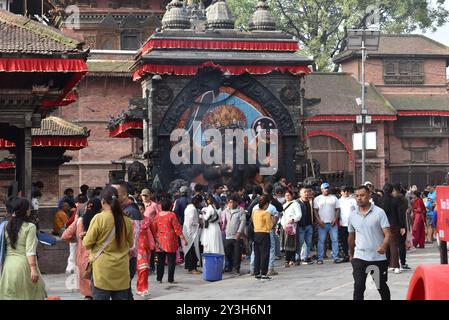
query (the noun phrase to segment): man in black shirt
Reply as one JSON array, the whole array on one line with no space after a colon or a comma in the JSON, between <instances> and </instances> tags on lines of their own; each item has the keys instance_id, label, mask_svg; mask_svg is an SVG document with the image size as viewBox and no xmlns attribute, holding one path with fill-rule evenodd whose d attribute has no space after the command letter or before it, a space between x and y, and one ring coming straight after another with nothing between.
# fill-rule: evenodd
<instances>
[{"instance_id":1,"label":"man in black shirt","mask_svg":"<svg viewBox=\"0 0 449 320\"><path fill-rule=\"evenodd\" d=\"M397 274L401 273L399 263L399 253L400 237L405 234L405 216L403 216L401 208L402 205L400 201L392 196L393 188L392 184L386 183L383 188L384 196L380 200L380 206L385 212L388 218L390 226L391 232L391 236L389 244L389 247L386 252L389 263L389 271L393 271Z\"/></svg>"},{"instance_id":2,"label":"man in black shirt","mask_svg":"<svg viewBox=\"0 0 449 320\"><path fill-rule=\"evenodd\" d=\"M297 238L296 261L296 265L300 265L301 251L303 245L305 240L306 246L303 263L309 265L314 263L310 257L310 251L312 242L313 230L313 209L310 201L312 198L312 190L307 187L303 187L300 191L300 197L297 202L301 205L302 216L300 220L297 224L297 230L296 234Z\"/></svg>"}]
</instances>

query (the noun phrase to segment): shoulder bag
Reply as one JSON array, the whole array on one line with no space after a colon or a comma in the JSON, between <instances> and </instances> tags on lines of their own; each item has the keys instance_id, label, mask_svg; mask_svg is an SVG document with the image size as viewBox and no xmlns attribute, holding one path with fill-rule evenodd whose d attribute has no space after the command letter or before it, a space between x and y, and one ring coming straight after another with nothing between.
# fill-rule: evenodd
<instances>
[{"instance_id":1,"label":"shoulder bag","mask_svg":"<svg viewBox=\"0 0 449 320\"><path fill-rule=\"evenodd\" d=\"M114 238L115 230L115 226L114 226L107 239L98 250L94 257L91 261L89 261L82 275L82 278L85 279L91 280L92 278L92 272L93 268L92 267L93 263L100 255L104 250L108 244L110 244L113 238Z\"/></svg>"}]
</instances>

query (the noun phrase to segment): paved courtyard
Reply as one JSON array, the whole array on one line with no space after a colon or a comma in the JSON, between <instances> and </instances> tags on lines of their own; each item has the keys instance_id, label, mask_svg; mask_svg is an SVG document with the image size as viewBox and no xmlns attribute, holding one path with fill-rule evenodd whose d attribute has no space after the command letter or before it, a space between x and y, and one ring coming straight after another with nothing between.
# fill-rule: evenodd
<instances>
[{"instance_id":1,"label":"paved courtyard","mask_svg":"<svg viewBox=\"0 0 449 320\"><path fill-rule=\"evenodd\" d=\"M249 269L249 263L245 261L242 267L242 276L224 275L223 281L209 282L203 280L201 275L189 275L181 266L177 267L175 275L175 284L168 284L165 277L163 284L157 284L155 274L150 275L149 281L151 294L147 299L156 300L197 300L212 299L223 300L232 299L243 300L247 299L258 300L296 299L301 300L333 300L352 299L353 286L352 269L350 263L333 264L332 260L326 260L323 265L303 265L292 268L284 268L281 261L277 261L279 275L275 276L271 281L257 281L247 273ZM43 275L46 284L49 296L59 296L64 300L78 300L83 298L73 287L75 277L71 275ZM407 263L414 269L421 264L439 264L439 252L436 243L423 249L419 249L407 255ZM391 291L392 300L403 300L406 296L410 279L414 271L397 274L389 273L388 283ZM368 277L365 298L369 300L379 300L379 295L370 277ZM135 292L136 276L133 281L133 292ZM136 296L136 300L141 300L141 297Z\"/></svg>"}]
</instances>

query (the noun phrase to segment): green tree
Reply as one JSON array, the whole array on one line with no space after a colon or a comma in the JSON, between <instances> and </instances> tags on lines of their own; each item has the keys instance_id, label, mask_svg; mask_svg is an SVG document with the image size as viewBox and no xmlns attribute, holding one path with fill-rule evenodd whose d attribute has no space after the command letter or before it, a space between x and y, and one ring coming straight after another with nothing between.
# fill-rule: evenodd
<instances>
[{"instance_id":1,"label":"green tree","mask_svg":"<svg viewBox=\"0 0 449 320\"><path fill-rule=\"evenodd\" d=\"M314 71L337 71L339 67L332 63L332 58L346 47L347 30L353 28L360 28L364 26L363 18L372 10L380 16L379 23L380 30L385 33L410 33L419 29L424 31L434 30L448 21L449 12L444 6L445 0L436 0L432 1L424 0L269 0L270 8L278 23L278 28L297 38L302 45L301 53L311 55L315 60ZM254 11L257 0L227 0L233 13L237 18L237 25L246 29L250 17Z\"/></svg>"}]
</instances>

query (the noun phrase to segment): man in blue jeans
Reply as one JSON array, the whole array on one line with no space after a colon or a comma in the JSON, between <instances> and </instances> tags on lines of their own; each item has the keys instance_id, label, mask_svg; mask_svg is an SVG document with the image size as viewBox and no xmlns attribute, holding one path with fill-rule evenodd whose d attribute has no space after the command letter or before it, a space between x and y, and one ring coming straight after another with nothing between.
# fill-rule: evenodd
<instances>
[{"instance_id":1,"label":"man in blue jeans","mask_svg":"<svg viewBox=\"0 0 449 320\"><path fill-rule=\"evenodd\" d=\"M318 259L317 264L323 264L325 245L325 240L329 232L332 243L332 258L334 259L334 263L340 263L344 261L338 257L339 253L338 230L337 222L340 215L339 202L336 196L330 194L329 189L330 187L328 183L323 183L321 186L321 195L320 195L314 199L314 204L315 218L317 219L318 227Z\"/></svg>"},{"instance_id":2,"label":"man in blue jeans","mask_svg":"<svg viewBox=\"0 0 449 320\"><path fill-rule=\"evenodd\" d=\"M301 252L304 242L306 243L306 249L304 254L304 258L302 264L310 265L314 263L310 257L310 251L312 242L313 230L313 209L311 204L312 196L312 190L306 187L302 187L300 191L300 198L297 200L301 207L302 215L301 219L297 225L297 245L295 258L296 262L296 266L301 264Z\"/></svg>"}]
</instances>

